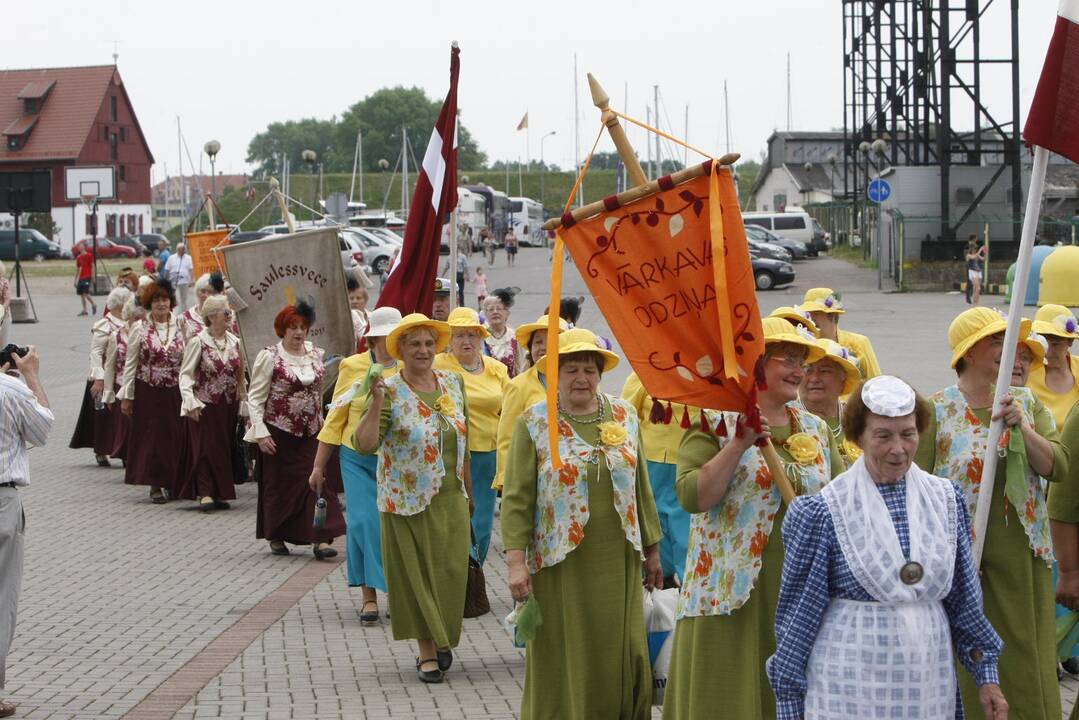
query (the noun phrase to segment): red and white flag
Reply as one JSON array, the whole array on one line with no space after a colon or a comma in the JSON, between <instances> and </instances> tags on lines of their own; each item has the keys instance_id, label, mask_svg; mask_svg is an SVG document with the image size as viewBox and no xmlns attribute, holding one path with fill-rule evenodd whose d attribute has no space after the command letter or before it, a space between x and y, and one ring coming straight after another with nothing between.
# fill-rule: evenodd
<instances>
[{"instance_id":1,"label":"red and white flag","mask_svg":"<svg viewBox=\"0 0 1079 720\"><path fill-rule=\"evenodd\" d=\"M1041 146L1079 163L1079 0L1060 0L1056 25L1048 50L1045 62L1023 133L1024 138L1028 144Z\"/></svg>"},{"instance_id":2,"label":"red and white flag","mask_svg":"<svg viewBox=\"0 0 1079 720\"><path fill-rule=\"evenodd\" d=\"M393 306L404 315L418 311L430 316L434 297L434 285L440 251L442 229L457 202L457 166L458 148L456 128L457 108L457 88L460 64L458 47L455 41L451 51L450 87L427 146L413 196L402 249L393 263L385 285L376 303L376 307Z\"/></svg>"}]
</instances>

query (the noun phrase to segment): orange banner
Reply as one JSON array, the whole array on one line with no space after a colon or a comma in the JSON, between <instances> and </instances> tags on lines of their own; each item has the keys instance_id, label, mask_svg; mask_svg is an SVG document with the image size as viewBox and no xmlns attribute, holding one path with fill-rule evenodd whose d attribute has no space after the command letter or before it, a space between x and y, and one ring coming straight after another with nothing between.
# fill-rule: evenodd
<instances>
[{"instance_id":1,"label":"orange banner","mask_svg":"<svg viewBox=\"0 0 1079 720\"><path fill-rule=\"evenodd\" d=\"M725 168L709 174L559 231L626 356L649 393L658 398L706 408L745 411L752 392L756 364L764 348L752 267L731 172ZM711 218L712 208L719 208L719 215Z\"/></svg>"},{"instance_id":2,"label":"orange banner","mask_svg":"<svg viewBox=\"0 0 1079 720\"><path fill-rule=\"evenodd\" d=\"M212 253L212 248L228 245L229 229L217 229L204 231L187 233L185 237L185 242L193 263L193 273L195 279L206 273L225 269L224 255Z\"/></svg>"}]
</instances>

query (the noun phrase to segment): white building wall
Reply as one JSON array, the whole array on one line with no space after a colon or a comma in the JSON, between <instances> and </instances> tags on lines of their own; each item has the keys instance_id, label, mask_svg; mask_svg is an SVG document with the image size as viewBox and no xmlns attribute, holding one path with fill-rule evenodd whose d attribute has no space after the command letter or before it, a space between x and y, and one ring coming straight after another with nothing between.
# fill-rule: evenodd
<instances>
[{"instance_id":1,"label":"white building wall","mask_svg":"<svg viewBox=\"0 0 1079 720\"><path fill-rule=\"evenodd\" d=\"M53 238L64 250L70 250L75 243L90 236L86 231L86 217L90 211L84 205L78 204L71 207L61 207L53 208L52 213L53 220L58 228ZM105 237L107 233L107 215L112 214L119 216L135 215L142 218L142 233L152 233L151 205L147 204L111 204L101 203L98 207L98 238ZM120 234L119 220L116 234Z\"/></svg>"}]
</instances>

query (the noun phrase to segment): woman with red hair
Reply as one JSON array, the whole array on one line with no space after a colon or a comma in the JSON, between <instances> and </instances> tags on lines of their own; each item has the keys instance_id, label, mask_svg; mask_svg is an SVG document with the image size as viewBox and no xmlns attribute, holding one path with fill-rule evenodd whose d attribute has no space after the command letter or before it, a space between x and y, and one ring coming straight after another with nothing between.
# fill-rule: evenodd
<instances>
[{"instance_id":1,"label":"woman with red hair","mask_svg":"<svg viewBox=\"0 0 1079 720\"><path fill-rule=\"evenodd\" d=\"M134 326L128 336L122 386L116 397L121 401L121 412L131 418L125 461L125 484L150 486L150 499L155 504L164 504L167 500L166 492L175 497L183 472L184 448L179 379L185 343L180 327L172 312L177 302L173 286L167 279L159 279L144 286L140 293L141 304L148 312L147 320Z\"/></svg>"},{"instance_id":2,"label":"woman with red hair","mask_svg":"<svg viewBox=\"0 0 1079 720\"><path fill-rule=\"evenodd\" d=\"M281 341L259 352L253 367L247 399L250 424L245 440L259 446L257 465L260 474L256 536L269 540L271 552L276 555L290 555L286 542L298 545L312 544L315 557L319 560L336 556L337 551L327 545L345 532L344 518L335 493L327 493L325 521L320 528L312 527L318 496L307 483L318 447L317 435L323 423L322 405L323 351L306 340L315 318L314 309L305 301L281 309L275 319L274 329Z\"/></svg>"}]
</instances>

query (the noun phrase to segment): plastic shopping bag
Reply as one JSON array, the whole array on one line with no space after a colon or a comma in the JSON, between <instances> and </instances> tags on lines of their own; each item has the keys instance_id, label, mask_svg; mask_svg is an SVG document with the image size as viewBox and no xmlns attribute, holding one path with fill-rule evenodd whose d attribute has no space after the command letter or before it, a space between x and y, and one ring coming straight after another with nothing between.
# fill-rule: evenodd
<instances>
[{"instance_id":1,"label":"plastic shopping bag","mask_svg":"<svg viewBox=\"0 0 1079 720\"><path fill-rule=\"evenodd\" d=\"M676 587L664 590L656 590L646 593L644 597L644 615L653 681L653 705L663 706L673 645L675 622L675 611L679 591Z\"/></svg>"},{"instance_id":2,"label":"plastic shopping bag","mask_svg":"<svg viewBox=\"0 0 1079 720\"><path fill-rule=\"evenodd\" d=\"M527 642L534 639L537 631L542 622L542 617L538 601L531 595L525 603L517 603L512 611L506 617L503 622L505 626L513 635L515 647L524 648Z\"/></svg>"}]
</instances>

